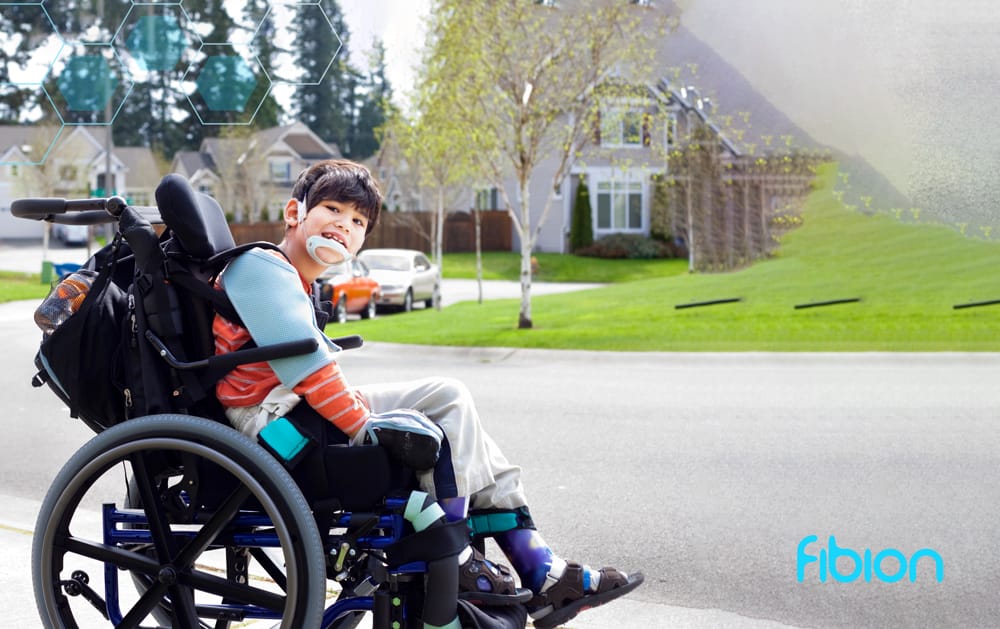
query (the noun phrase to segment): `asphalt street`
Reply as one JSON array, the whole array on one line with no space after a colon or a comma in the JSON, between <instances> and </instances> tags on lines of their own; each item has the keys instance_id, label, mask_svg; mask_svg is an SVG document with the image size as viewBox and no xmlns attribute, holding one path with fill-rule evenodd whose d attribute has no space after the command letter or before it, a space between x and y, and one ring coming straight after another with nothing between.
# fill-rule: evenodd
<instances>
[{"instance_id":1,"label":"asphalt street","mask_svg":"<svg viewBox=\"0 0 1000 629\"><path fill-rule=\"evenodd\" d=\"M571 628L705 627L1000 627L997 560L1000 444L1000 356L991 354L649 354L493 349L424 348L372 342L341 357L346 375L354 384L435 375L458 377L473 390L486 427L510 459L522 465L532 511L543 535L561 555L595 565L644 570L648 582L625 601L582 614ZM27 551L40 499L61 465L91 434L48 392L30 388L31 361L39 336L31 321L32 303L0 305L0 338L4 338L6 358L0 366L0 386L7 393L0 458L4 510L0 523L0 601L8 626L35 627ZM943 558L943 581L922 566L916 581L820 581L816 562L797 580L796 551L802 538L817 535L809 551L817 556L833 535L838 547L874 554L896 548L906 557L925 547ZM853 567L849 560L836 565L846 575Z\"/></svg>"}]
</instances>

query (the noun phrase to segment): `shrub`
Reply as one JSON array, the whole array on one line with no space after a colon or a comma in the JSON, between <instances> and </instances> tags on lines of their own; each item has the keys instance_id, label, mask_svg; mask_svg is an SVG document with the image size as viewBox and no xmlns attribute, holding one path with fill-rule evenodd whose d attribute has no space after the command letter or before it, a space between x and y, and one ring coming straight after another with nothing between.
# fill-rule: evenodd
<instances>
[{"instance_id":1,"label":"shrub","mask_svg":"<svg viewBox=\"0 0 1000 629\"><path fill-rule=\"evenodd\" d=\"M674 252L667 244L638 234L613 234L599 239L589 246L575 251L577 255L592 257L605 258L649 259L674 257Z\"/></svg>"},{"instance_id":2,"label":"shrub","mask_svg":"<svg viewBox=\"0 0 1000 629\"><path fill-rule=\"evenodd\" d=\"M570 233L570 251L575 253L593 244L592 210L589 199L589 191L585 181L581 180L578 186L573 209Z\"/></svg>"}]
</instances>

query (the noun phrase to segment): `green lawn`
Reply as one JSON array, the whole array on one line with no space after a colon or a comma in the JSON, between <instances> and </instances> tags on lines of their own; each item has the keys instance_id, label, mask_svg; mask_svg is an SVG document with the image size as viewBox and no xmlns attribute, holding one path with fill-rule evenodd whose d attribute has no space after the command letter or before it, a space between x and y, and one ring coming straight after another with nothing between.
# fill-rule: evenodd
<instances>
[{"instance_id":1,"label":"green lawn","mask_svg":"<svg viewBox=\"0 0 1000 629\"><path fill-rule=\"evenodd\" d=\"M50 287L41 283L39 274L29 274L0 271L0 303L9 301L42 298L48 294Z\"/></svg>"},{"instance_id":2,"label":"green lawn","mask_svg":"<svg viewBox=\"0 0 1000 629\"><path fill-rule=\"evenodd\" d=\"M620 283L600 289L533 298L534 330L516 330L518 300L456 304L440 312L422 311L355 323L330 333L356 332L371 340L401 343L643 351L1000 351L1000 306L955 310L954 304L1000 299L1000 243L966 238L947 226L904 224L889 216L869 216L844 210L830 192L836 169L832 165L821 170L817 190L808 198L801 227L786 235L779 256L735 273L689 275L674 261L656 268L663 276ZM676 310L675 304L739 297L740 303ZM796 304L860 297L859 303L795 310ZM540 267L596 263L565 255L558 264L540 255ZM603 281L607 275L581 275L559 271L558 278ZM489 267L493 277L516 278L508 256L514 273ZM449 256L444 267L461 266Z\"/></svg>"},{"instance_id":3,"label":"green lawn","mask_svg":"<svg viewBox=\"0 0 1000 629\"><path fill-rule=\"evenodd\" d=\"M822 169L816 190L807 201L801 227L787 234L778 256L742 271L722 274L687 274L685 261L600 260L538 253L540 281L580 281L610 283L604 288L533 298L534 330L517 330L518 300L460 303L438 312L421 310L328 328L330 335L358 333L371 341L421 344L644 351L1000 351L1000 305L955 310L956 304L1000 299L1000 242L969 239L949 227L903 223L886 215L868 216L843 209L831 192L835 166ZM0 274L0 300L40 298L48 292L35 275ZM519 264L518 254L500 253L483 256L486 279L517 279ZM445 277L474 277L474 255L454 254L444 257ZM795 310L796 304L860 297L859 303ZM677 310L678 303L740 298L738 303Z\"/></svg>"},{"instance_id":4,"label":"green lawn","mask_svg":"<svg viewBox=\"0 0 1000 629\"><path fill-rule=\"evenodd\" d=\"M581 282L608 283L627 282L654 277L662 277L686 273L688 264L686 260L637 260L625 259L607 260L577 256L546 253L539 253L534 256L537 261L537 273L533 276L535 281L554 282ZM518 281L520 275L520 254L511 252L487 252L482 255L483 279ZM476 277L475 253L462 254L445 254L443 264L443 275L447 278L472 279Z\"/></svg>"}]
</instances>

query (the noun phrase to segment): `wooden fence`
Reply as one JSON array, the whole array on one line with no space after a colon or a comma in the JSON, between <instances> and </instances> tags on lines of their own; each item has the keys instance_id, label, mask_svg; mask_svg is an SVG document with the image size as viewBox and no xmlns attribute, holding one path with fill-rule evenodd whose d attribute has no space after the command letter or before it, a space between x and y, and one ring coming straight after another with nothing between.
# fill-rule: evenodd
<instances>
[{"instance_id":1,"label":"wooden fence","mask_svg":"<svg viewBox=\"0 0 1000 629\"><path fill-rule=\"evenodd\" d=\"M433 212L384 212L380 215L379 224L366 240L366 248L401 248L431 251ZM481 235L481 251L511 251L513 247L512 223L509 214L502 210L480 211ZM449 212L446 216L443 234L444 253L475 252L475 216L469 212ZM280 242L284 231L284 224L279 222L248 224L234 224L230 226L237 244L257 241Z\"/></svg>"}]
</instances>

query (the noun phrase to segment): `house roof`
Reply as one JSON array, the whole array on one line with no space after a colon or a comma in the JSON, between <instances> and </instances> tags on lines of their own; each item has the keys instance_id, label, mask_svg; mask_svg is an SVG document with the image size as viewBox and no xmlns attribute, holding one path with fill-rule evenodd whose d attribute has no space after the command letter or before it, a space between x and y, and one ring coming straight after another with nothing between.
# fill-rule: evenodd
<instances>
[{"instance_id":1,"label":"house roof","mask_svg":"<svg viewBox=\"0 0 1000 629\"><path fill-rule=\"evenodd\" d=\"M160 172L152 151L147 147L112 146L112 159L119 165L126 169L128 185L132 188L153 188L160 181ZM105 126L87 126L79 125L71 129L63 128L53 149L57 153L61 146L73 138L83 138L93 149L93 153L80 157L88 160L89 164L103 164L105 157L104 146L110 128ZM13 155L10 150L36 142L41 131L38 127L15 125L0 125L0 155ZM42 158L40 154L36 155L34 149L28 157L33 160Z\"/></svg>"},{"instance_id":2,"label":"house roof","mask_svg":"<svg viewBox=\"0 0 1000 629\"><path fill-rule=\"evenodd\" d=\"M207 169L219 174L218 160L237 159L245 153L252 152L260 156L286 154L305 161L313 161L341 157L340 153L336 146L325 142L300 121L286 125L273 127L255 132L251 138L207 138L203 140L199 151L187 151L176 154L172 165L175 171L182 169L190 176L200 169Z\"/></svg>"},{"instance_id":3,"label":"house roof","mask_svg":"<svg viewBox=\"0 0 1000 629\"><path fill-rule=\"evenodd\" d=\"M0 156L8 154L9 149L17 148L37 142L41 134L49 134L48 130L37 126L15 125L0 125ZM23 157L36 161L41 159L44 151L50 147L46 146L32 149L31 154ZM52 127L51 135L44 136L50 141L56 137L62 137L55 134L60 130L56 127Z\"/></svg>"},{"instance_id":4,"label":"house roof","mask_svg":"<svg viewBox=\"0 0 1000 629\"><path fill-rule=\"evenodd\" d=\"M208 152L194 151L181 151L176 154L174 160L173 170L178 170L178 165L187 176L192 175L201 169L215 170L215 162L212 155Z\"/></svg>"},{"instance_id":5,"label":"house roof","mask_svg":"<svg viewBox=\"0 0 1000 629\"><path fill-rule=\"evenodd\" d=\"M152 152L148 147L113 147L112 152L127 166L127 180L129 188L154 189L159 183L162 176Z\"/></svg>"},{"instance_id":6,"label":"house roof","mask_svg":"<svg viewBox=\"0 0 1000 629\"><path fill-rule=\"evenodd\" d=\"M677 104L686 112L692 112L700 118L703 124L711 130L715 136L719 138L720 144L730 153L734 156L739 156L743 153L732 140L724 135L720 127L708 117L710 102L707 97L702 97L697 88L689 86L681 87L675 87L665 78L659 81L656 87L661 92L667 96L670 101Z\"/></svg>"},{"instance_id":7,"label":"house roof","mask_svg":"<svg viewBox=\"0 0 1000 629\"><path fill-rule=\"evenodd\" d=\"M337 157L337 153L334 150L321 140L310 134L287 134L284 139L285 143L293 150L305 159L324 159Z\"/></svg>"}]
</instances>

